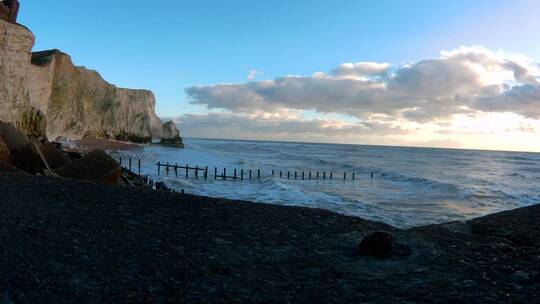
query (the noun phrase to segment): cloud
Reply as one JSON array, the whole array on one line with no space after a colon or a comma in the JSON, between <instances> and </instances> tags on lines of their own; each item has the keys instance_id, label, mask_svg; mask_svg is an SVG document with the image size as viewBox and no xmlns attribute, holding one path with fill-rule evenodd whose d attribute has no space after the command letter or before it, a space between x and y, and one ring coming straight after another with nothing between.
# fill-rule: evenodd
<instances>
[{"instance_id":1,"label":"cloud","mask_svg":"<svg viewBox=\"0 0 540 304\"><path fill-rule=\"evenodd\" d=\"M390 145L490 149L540 151L540 143L537 139L540 131L540 120L524 119L517 114L505 113L490 113L480 114L476 117L471 114L457 114L456 120L451 123L424 124L410 123L402 121L393 121L389 117L376 115L371 116L367 121L348 123L340 120L319 118L307 119L293 113L276 113L238 114L223 112L212 112L204 114L187 114L173 119L185 137L208 138L223 138L292 141Z\"/></svg>"},{"instance_id":2,"label":"cloud","mask_svg":"<svg viewBox=\"0 0 540 304\"><path fill-rule=\"evenodd\" d=\"M540 85L536 84L526 84L524 85L514 86L509 90L497 96L490 98L480 98L475 102L474 107L483 111L490 112L510 112L519 114L525 117L537 119L540 118Z\"/></svg>"},{"instance_id":3,"label":"cloud","mask_svg":"<svg viewBox=\"0 0 540 304\"><path fill-rule=\"evenodd\" d=\"M360 62L355 64L349 63L342 64L337 67L331 71L331 75L337 78L348 78L357 79L361 80L371 76L385 76L389 69L390 65L387 63L365 62Z\"/></svg>"},{"instance_id":4,"label":"cloud","mask_svg":"<svg viewBox=\"0 0 540 304\"><path fill-rule=\"evenodd\" d=\"M254 80L257 75L257 74L261 73L259 71L255 70L250 70L247 77L247 80L250 81Z\"/></svg>"},{"instance_id":5,"label":"cloud","mask_svg":"<svg viewBox=\"0 0 540 304\"><path fill-rule=\"evenodd\" d=\"M173 119L178 125L183 133L193 137L220 138L256 139L277 140L292 140L290 139L309 141L338 142L348 142L362 138L378 137L382 135L398 136L410 132L390 123L373 122L347 123L338 120L322 119L305 119L290 115L286 117L278 117L264 113L248 115L244 114L222 113L209 113L205 114L187 114Z\"/></svg>"},{"instance_id":6,"label":"cloud","mask_svg":"<svg viewBox=\"0 0 540 304\"><path fill-rule=\"evenodd\" d=\"M414 122L425 123L459 114L481 112L511 112L533 118L540 118L540 73L538 65L524 56L492 51L481 47L462 47L455 50L442 52L438 58L423 60L395 67L386 63L366 62L342 64L331 70L328 74L319 72L309 76L287 76L268 80L236 84L220 84L192 87L185 89L193 104L202 105L210 109L223 109L238 113L277 112L285 110L313 110L319 113L337 113L351 116L363 120L376 114L381 114L396 119L402 119Z\"/></svg>"}]
</instances>

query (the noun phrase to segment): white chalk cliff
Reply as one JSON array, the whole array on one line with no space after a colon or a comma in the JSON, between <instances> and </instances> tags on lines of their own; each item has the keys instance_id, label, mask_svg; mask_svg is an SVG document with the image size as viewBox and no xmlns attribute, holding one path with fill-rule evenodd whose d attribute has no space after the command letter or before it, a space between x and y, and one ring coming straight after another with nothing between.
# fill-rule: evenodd
<instances>
[{"instance_id":1,"label":"white chalk cliff","mask_svg":"<svg viewBox=\"0 0 540 304\"><path fill-rule=\"evenodd\" d=\"M136 90L119 88L104 81L97 72L81 67L75 66L68 55L56 50L31 53L34 42L34 35L25 27L0 20L0 120L10 122L28 134L37 137L46 137L53 140L59 137L78 139L85 137L109 138L137 142L149 142L154 138L170 139L171 134L179 138L178 133L170 132L171 124L163 125L155 113L155 98L152 92L147 90Z\"/></svg>"}]
</instances>

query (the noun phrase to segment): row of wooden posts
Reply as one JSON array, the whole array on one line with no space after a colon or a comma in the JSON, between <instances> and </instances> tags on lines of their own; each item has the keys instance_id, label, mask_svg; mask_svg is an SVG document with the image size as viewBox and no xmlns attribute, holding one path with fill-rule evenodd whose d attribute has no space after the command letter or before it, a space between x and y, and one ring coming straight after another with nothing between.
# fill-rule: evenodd
<instances>
[{"instance_id":1,"label":"row of wooden posts","mask_svg":"<svg viewBox=\"0 0 540 304\"><path fill-rule=\"evenodd\" d=\"M141 178L144 185L145 185L152 188L156 185L155 181L152 179L147 175L141 175L141 159L137 159L137 173ZM119 161L120 167L128 170L131 174L136 174L134 171L133 173L133 168L132 164L133 162L131 158L128 158L127 166L123 167L123 158L121 157L120 156Z\"/></svg>"},{"instance_id":2,"label":"row of wooden posts","mask_svg":"<svg viewBox=\"0 0 540 304\"><path fill-rule=\"evenodd\" d=\"M132 169L132 159L133 158L129 157L127 167L124 167L127 169L131 172L135 173ZM137 174L141 175L141 159L138 159L137 162ZM122 167L123 163L123 159L124 158L120 157L119 160L120 167Z\"/></svg>"},{"instance_id":3,"label":"row of wooden posts","mask_svg":"<svg viewBox=\"0 0 540 304\"><path fill-rule=\"evenodd\" d=\"M166 177L173 172L175 177L179 177L179 169L181 170L180 174L184 174L185 178L189 178L190 171L193 171L196 179L202 178L206 180L209 178L209 170L208 166L204 167L190 167L188 163L184 166L180 166L177 164L163 163L159 162L156 163L158 176L160 176L162 172L162 167L164 168ZM225 179L241 180L248 179L250 180L254 178L261 179L261 169L254 170L250 169L246 171L242 170L233 169L232 173L225 168L218 175L218 168L214 166L214 173L213 178L227 180ZM282 178L286 176L288 180L292 178L297 179L307 180L316 179L334 179L334 172L329 172L321 171L312 172L298 171L285 171L279 170L279 177ZM345 180L350 176L352 180L355 180L357 176L354 172L350 175L343 171L342 179ZM275 170L271 170L272 177L277 176L278 172ZM373 173L371 173L371 177L373 180Z\"/></svg>"}]
</instances>

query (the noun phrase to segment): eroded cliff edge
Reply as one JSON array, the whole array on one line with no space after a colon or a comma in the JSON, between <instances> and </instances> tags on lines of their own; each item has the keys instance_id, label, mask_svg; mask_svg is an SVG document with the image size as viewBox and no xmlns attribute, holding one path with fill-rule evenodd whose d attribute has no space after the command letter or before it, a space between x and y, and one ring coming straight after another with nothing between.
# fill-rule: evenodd
<instances>
[{"instance_id":1,"label":"eroded cliff edge","mask_svg":"<svg viewBox=\"0 0 540 304\"><path fill-rule=\"evenodd\" d=\"M151 142L152 138L160 138L171 140L170 124L163 125L155 113L155 98L152 92L147 90L136 90L119 88L107 82L95 71L74 65L69 55L56 50L31 53L35 38L33 34L25 27L0 20L0 120L12 123L27 134L37 137L46 137L53 140L59 137L70 139L80 139L86 137L93 137L122 140L143 143ZM178 133L172 132L181 141Z\"/></svg>"}]
</instances>

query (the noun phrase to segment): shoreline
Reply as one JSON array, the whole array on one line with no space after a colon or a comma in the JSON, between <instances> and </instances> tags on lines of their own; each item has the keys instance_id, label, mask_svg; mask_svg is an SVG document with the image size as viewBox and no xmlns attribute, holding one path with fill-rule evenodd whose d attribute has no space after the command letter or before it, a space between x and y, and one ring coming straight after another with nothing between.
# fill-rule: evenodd
<instances>
[{"instance_id":1,"label":"shoreline","mask_svg":"<svg viewBox=\"0 0 540 304\"><path fill-rule=\"evenodd\" d=\"M86 153L92 151L96 149L101 149L107 151L127 151L125 152L136 150L143 149L145 145L131 142L113 140L109 139L87 138L82 139L62 142L62 149L67 152L71 152Z\"/></svg>"},{"instance_id":2,"label":"shoreline","mask_svg":"<svg viewBox=\"0 0 540 304\"><path fill-rule=\"evenodd\" d=\"M45 302L142 302L272 303L315 302L336 303L369 301L379 303L413 302L514 303L529 303L540 296L540 204L489 215L462 223L456 222L418 227L402 230L384 224L322 210L185 195L162 191L46 177L12 176L0 175L0 221L3 227L0 231L2 258L0 262L0 292L9 300L16 303ZM392 234L395 242L408 249L411 254L381 259L359 256L354 252L362 237L373 231L386 231Z\"/></svg>"}]
</instances>

